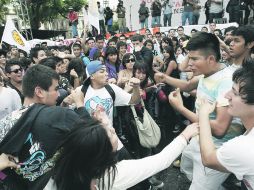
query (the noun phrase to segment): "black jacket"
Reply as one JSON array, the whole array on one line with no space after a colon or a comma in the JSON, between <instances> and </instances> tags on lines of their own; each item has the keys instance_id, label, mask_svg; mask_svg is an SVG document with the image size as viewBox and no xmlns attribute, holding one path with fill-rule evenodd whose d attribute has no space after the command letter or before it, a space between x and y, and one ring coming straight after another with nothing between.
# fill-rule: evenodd
<instances>
[{"instance_id":1,"label":"black jacket","mask_svg":"<svg viewBox=\"0 0 254 190\"><path fill-rule=\"evenodd\" d=\"M50 172L54 164L55 160L54 156L57 152L58 148L67 135L74 127L75 122L79 120L82 116L85 119L90 119L88 112L81 108L79 115L70 109L56 106L47 106L39 104L35 104L26 111L22 115L6 135L0 144L0 151L3 153L10 154L18 157L21 164L21 168L17 171L19 174L10 169L7 169L3 171L7 176L3 183L11 185L10 189L21 190L42 190L47 183L50 177Z\"/></svg>"}]
</instances>

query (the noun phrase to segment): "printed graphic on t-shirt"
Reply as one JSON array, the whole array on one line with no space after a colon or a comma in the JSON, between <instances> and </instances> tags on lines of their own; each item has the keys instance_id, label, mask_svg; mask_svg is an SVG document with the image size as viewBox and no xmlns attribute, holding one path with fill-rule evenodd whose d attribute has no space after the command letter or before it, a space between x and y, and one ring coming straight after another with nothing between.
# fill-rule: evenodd
<instances>
[{"instance_id":1,"label":"printed graphic on t-shirt","mask_svg":"<svg viewBox=\"0 0 254 190\"><path fill-rule=\"evenodd\" d=\"M112 98L107 98L103 99L98 96L95 96L91 98L86 101L85 106L86 110L88 111L90 115L93 115L94 112L102 107L105 111L108 116L110 113L110 109L111 109L113 105L113 101Z\"/></svg>"},{"instance_id":2,"label":"printed graphic on t-shirt","mask_svg":"<svg viewBox=\"0 0 254 190\"><path fill-rule=\"evenodd\" d=\"M25 143L24 144L24 148L22 149L22 153L23 153L19 158L21 162L19 163L21 167L15 171L18 173L16 174L23 175L23 178L30 180L28 181L33 181L50 170L54 165L54 163L52 159L47 161L45 160L47 159L45 151L43 150L40 142L36 142L33 137L32 133L29 133L28 137Z\"/></svg>"}]
</instances>

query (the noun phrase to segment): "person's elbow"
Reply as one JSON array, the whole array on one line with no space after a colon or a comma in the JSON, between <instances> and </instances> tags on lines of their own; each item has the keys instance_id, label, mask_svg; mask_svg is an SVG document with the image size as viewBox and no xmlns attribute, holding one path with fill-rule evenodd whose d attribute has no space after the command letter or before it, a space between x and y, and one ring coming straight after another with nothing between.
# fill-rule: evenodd
<instances>
[{"instance_id":1,"label":"person's elbow","mask_svg":"<svg viewBox=\"0 0 254 190\"><path fill-rule=\"evenodd\" d=\"M228 128L230 124L231 123L221 123L219 128L218 126L217 128L213 130L213 136L214 136L219 139L223 138L227 132Z\"/></svg>"},{"instance_id":2,"label":"person's elbow","mask_svg":"<svg viewBox=\"0 0 254 190\"><path fill-rule=\"evenodd\" d=\"M129 102L129 105L135 105L139 103L140 103L140 96L132 96Z\"/></svg>"},{"instance_id":3,"label":"person's elbow","mask_svg":"<svg viewBox=\"0 0 254 190\"><path fill-rule=\"evenodd\" d=\"M204 155L202 155L202 163L205 167L212 168L212 164L213 165L211 161L210 156Z\"/></svg>"}]
</instances>

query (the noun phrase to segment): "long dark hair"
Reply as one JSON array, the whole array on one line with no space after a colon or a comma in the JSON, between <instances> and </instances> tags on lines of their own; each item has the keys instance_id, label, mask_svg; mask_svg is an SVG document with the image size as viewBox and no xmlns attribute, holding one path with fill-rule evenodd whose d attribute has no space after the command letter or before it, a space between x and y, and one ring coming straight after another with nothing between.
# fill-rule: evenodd
<instances>
[{"instance_id":1,"label":"long dark hair","mask_svg":"<svg viewBox=\"0 0 254 190\"><path fill-rule=\"evenodd\" d=\"M169 37L166 37L162 38L162 39L160 43L160 45L161 53L163 51L162 42L164 42L168 44L168 46L172 46L173 48L173 43L171 39Z\"/></svg>"},{"instance_id":2,"label":"long dark hair","mask_svg":"<svg viewBox=\"0 0 254 190\"><path fill-rule=\"evenodd\" d=\"M134 54L132 53L125 53L122 59L122 65L126 70L126 65L127 59L128 61L131 56L135 59L135 63L136 62L136 58Z\"/></svg>"},{"instance_id":3,"label":"long dark hair","mask_svg":"<svg viewBox=\"0 0 254 190\"><path fill-rule=\"evenodd\" d=\"M115 65L117 74L119 72L120 66L119 58L117 49L114 47L110 47L110 46L106 48L105 57L105 63L108 62L109 64L108 56L111 54L116 54L117 55L117 59Z\"/></svg>"},{"instance_id":4,"label":"long dark hair","mask_svg":"<svg viewBox=\"0 0 254 190\"><path fill-rule=\"evenodd\" d=\"M173 60L176 61L175 55L174 48L170 46L166 46L168 47L165 47L163 51L167 51L165 52L169 53L170 57L164 60L164 61L166 64L166 65L171 61Z\"/></svg>"},{"instance_id":5,"label":"long dark hair","mask_svg":"<svg viewBox=\"0 0 254 190\"><path fill-rule=\"evenodd\" d=\"M139 70L146 74L146 76L145 80L140 83L140 88L143 89L145 88L148 83L149 74L148 69L149 71L147 64L146 65L143 61L139 60L137 61L136 61L133 67L133 77L135 77L135 74L137 70Z\"/></svg>"},{"instance_id":6,"label":"long dark hair","mask_svg":"<svg viewBox=\"0 0 254 190\"><path fill-rule=\"evenodd\" d=\"M109 138L105 129L101 125L98 121L90 120L87 122L83 121L79 121L76 125L74 129L67 137L60 149L60 155L56 162L54 173L54 179L57 185L57 189L64 190L79 190L90 189L91 181L94 179L99 179L99 184L102 184L102 189L105 190L105 182L109 183L107 184L109 190L114 182L115 177L116 167L115 168L116 161L115 157L116 153L113 152L113 148ZM104 179L105 174L107 173L108 179Z\"/></svg>"}]
</instances>

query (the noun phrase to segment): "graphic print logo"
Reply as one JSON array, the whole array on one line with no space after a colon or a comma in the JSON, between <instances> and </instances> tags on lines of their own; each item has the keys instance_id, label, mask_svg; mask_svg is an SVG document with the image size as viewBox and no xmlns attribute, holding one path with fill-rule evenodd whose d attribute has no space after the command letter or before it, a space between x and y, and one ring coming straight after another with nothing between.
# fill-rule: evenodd
<instances>
[{"instance_id":1,"label":"graphic print logo","mask_svg":"<svg viewBox=\"0 0 254 190\"><path fill-rule=\"evenodd\" d=\"M20 45L24 47L25 45L25 44L20 35L16 30L13 30L12 32L12 36L15 42Z\"/></svg>"}]
</instances>

